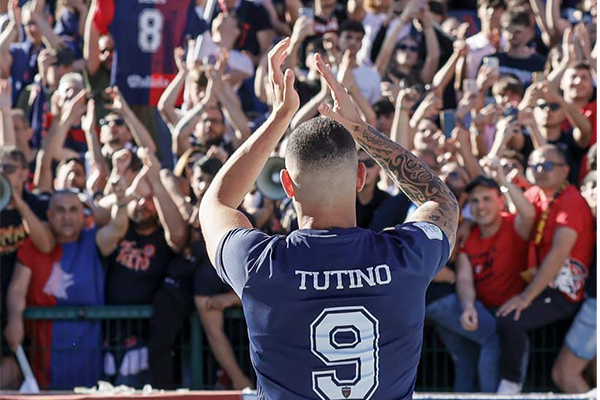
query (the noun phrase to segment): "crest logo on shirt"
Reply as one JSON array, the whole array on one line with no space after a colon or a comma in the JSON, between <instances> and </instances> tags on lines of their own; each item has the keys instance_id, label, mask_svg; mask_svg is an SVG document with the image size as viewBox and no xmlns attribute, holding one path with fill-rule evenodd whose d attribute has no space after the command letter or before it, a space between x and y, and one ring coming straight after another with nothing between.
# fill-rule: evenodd
<instances>
[{"instance_id":1,"label":"crest logo on shirt","mask_svg":"<svg viewBox=\"0 0 600 400\"><path fill-rule=\"evenodd\" d=\"M46 283L43 290L43 293L56 298L56 299L68 300L67 289L73 285L74 285L74 275L66 272L61 268L60 262L54 262L51 274Z\"/></svg>"},{"instance_id":2,"label":"crest logo on shirt","mask_svg":"<svg viewBox=\"0 0 600 400\"><path fill-rule=\"evenodd\" d=\"M144 272L148 270L151 262L152 257L156 254L156 247L152 244L147 244L142 248L138 248L135 241L122 240L120 244L119 251L116 261L131 270Z\"/></svg>"},{"instance_id":3,"label":"crest logo on shirt","mask_svg":"<svg viewBox=\"0 0 600 400\"><path fill-rule=\"evenodd\" d=\"M344 398L348 398L350 396L351 392L351 387L342 387L341 390L341 392L344 397Z\"/></svg>"}]
</instances>

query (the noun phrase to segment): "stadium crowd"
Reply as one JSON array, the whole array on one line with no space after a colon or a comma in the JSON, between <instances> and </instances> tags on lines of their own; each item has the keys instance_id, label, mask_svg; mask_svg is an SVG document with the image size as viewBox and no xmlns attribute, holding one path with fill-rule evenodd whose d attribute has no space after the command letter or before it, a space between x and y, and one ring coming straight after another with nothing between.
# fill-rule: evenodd
<instances>
[{"instance_id":1,"label":"stadium crowd","mask_svg":"<svg viewBox=\"0 0 600 400\"><path fill-rule=\"evenodd\" d=\"M521 392L528 361L528 331L568 318L575 318L551 373L556 386L564 392L585 392L596 385L596 45L597 3L592 0L313 0L219 0L212 12L206 0L0 0L0 171L11 190L2 192L9 202L0 213L1 389L18 389L22 377L13 352L24 342L33 347L62 349L29 355L41 389L63 389L94 384L101 378L138 387L146 383L165 389L174 389L172 348L187 316L197 311L215 358L235 389L255 386L237 362L224 328L224 309L241 305L238 296L219 278L208 260L197 215L203 195L221 166L269 115L273 96L267 75L267 53L280 37L291 37L286 67L294 69L301 107L292 120L292 128L318 115L317 105L332 100L315 67L314 54L320 54L329 62L366 121L425 161L452 190L462 209L457 246L449 264L437 275L426 294L426 317L453 358L456 392ZM356 198L357 226L378 231L405 221L415 207L363 150L357 155L367 169L366 185ZM132 305L153 304L155 314L145 325L104 330L98 321L42 322L26 323L22 315L27 307ZM257 228L274 235L298 229L290 199L270 198L255 189L239 206ZM115 343L125 350L117 354L102 350Z\"/></svg>"}]
</instances>

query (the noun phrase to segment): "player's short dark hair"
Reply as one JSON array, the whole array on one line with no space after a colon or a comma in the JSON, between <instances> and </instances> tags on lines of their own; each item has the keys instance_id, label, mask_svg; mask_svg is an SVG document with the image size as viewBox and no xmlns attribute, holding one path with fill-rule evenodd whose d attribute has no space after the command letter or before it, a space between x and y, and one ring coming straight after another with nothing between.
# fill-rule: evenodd
<instances>
[{"instance_id":1,"label":"player's short dark hair","mask_svg":"<svg viewBox=\"0 0 600 400\"><path fill-rule=\"evenodd\" d=\"M287 143L285 156L286 162L291 162L296 165L312 169L323 170L328 170L333 166L341 164L348 161L357 159L356 146L353 138L349 132L339 123L329 118L321 117L317 117L303 123L294 129L290 135Z\"/></svg>"},{"instance_id":2,"label":"player's short dark hair","mask_svg":"<svg viewBox=\"0 0 600 400\"><path fill-rule=\"evenodd\" d=\"M0 158L7 157L20 164L23 169L28 168L28 163L26 158L24 154L17 146L10 145L8 146L0 146Z\"/></svg>"},{"instance_id":3,"label":"player's short dark hair","mask_svg":"<svg viewBox=\"0 0 600 400\"><path fill-rule=\"evenodd\" d=\"M345 31L355 32L360 33L364 36L365 34L365 30L363 26L360 22L353 20L346 20L339 26L338 31L338 36L342 36L340 35Z\"/></svg>"},{"instance_id":4,"label":"player's short dark hair","mask_svg":"<svg viewBox=\"0 0 600 400\"><path fill-rule=\"evenodd\" d=\"M529 27L531 26L530 14L529 11L524 8L518 7L506 11L502 14L501 19L501 25L504 26L516 26L514 25Z\"/></svg>"}]
</instances>

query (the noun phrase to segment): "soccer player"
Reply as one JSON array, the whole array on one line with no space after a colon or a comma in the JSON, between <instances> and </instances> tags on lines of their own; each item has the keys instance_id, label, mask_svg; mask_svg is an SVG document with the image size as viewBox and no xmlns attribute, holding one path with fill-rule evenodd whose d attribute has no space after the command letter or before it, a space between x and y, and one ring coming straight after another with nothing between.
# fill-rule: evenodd
<instances>
[{"instance_id":1,"label":"soccer player","mask_svg":"<svg viewBox=\"0 0 600 400\"><path fill-rule=\"evenodd\" d=\"M269 77L275 93L274 109L268 119L232 156L218 173L203 199L200 211L200 221L211 260L221 278L230 284L242 301L250 338L252 362L256 371L259 398L278 399L411 399L421 350L426 289L433 277L445 264L454 245L458 215L458 204L451 192L431 170L407 150L362 121L350 98L318 54L315 61L332 92L334 107L318 106L322 116L303 123L291 133L286 150L286 168L281 173L283 187L294 203L300 228L287 236L270 236L251 228L250 222L237 208L261 171L273 149L282 137L299 105L299 97L293 88L294 76L292 70L280 71L291 41L284 39L269 52ZM393 179L419 207L408 223L380 233L356 227L355 198L365 181L366 167L357 159L357 142Z\"/></svg>"}]
</instances>

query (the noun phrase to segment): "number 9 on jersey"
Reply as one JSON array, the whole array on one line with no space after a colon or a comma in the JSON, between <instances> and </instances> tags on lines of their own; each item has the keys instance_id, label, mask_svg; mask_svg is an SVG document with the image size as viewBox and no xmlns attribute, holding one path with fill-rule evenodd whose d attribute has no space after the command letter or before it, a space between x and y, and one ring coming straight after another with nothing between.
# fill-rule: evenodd
<instances>
[{"instance_id":1,"label":"number 9 on jersey","mask_svg":"<svg viewBox=\"0 0 600 400\"><path fill-rule=\"evenodd\" d=\"M311 325L311 352L328 367L332 368L312 372L312 383L314 392L323 400L370 399L379 385L379 322L368 310L361 306L353 307L336 307L324 309ZM354 377L346 379L340 379L336 367L354 371Z\"/></svg>"}]
</instances>

